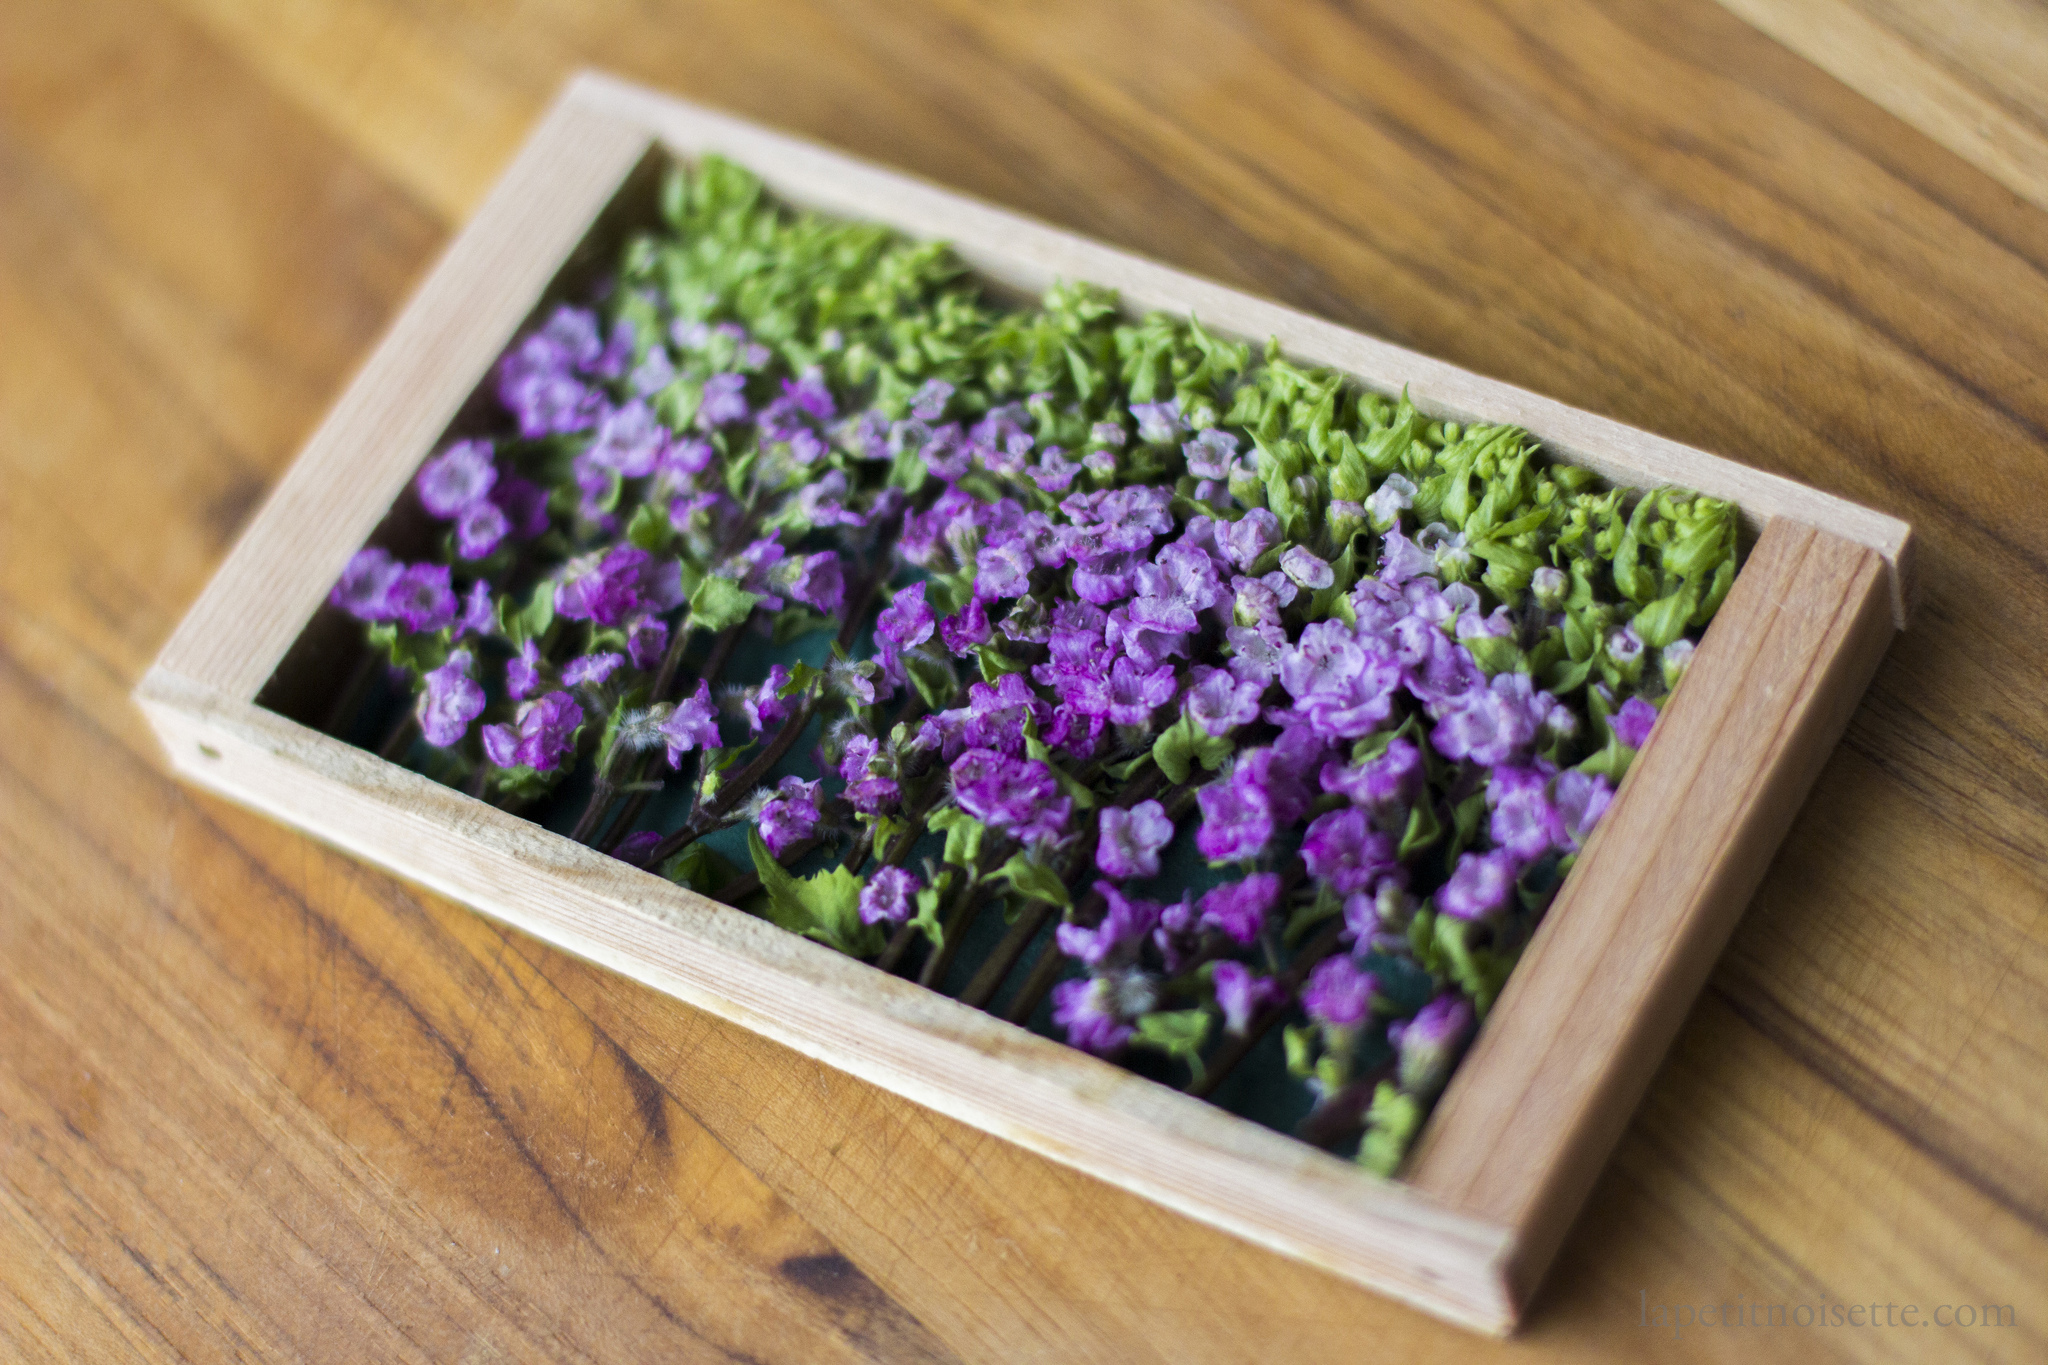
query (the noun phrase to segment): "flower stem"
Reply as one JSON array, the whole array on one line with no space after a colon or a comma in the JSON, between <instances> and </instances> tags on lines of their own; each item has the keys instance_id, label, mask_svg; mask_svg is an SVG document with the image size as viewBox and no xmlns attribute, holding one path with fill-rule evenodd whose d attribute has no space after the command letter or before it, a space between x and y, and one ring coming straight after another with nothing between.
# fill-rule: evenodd
<instances>
[{"instance_id":1,"label":"flower stem","mask_svg":"<svg viewBox=\"0 0 2048 1365\"><path fill-rule=\"evenodd\" d=\"M1042 900L1025 909L958 998L963 1002L981 1008L996 994L1027 949L1055 913L1055 906ZM1100 828L1099 821L1079 842L1060 877L1070 887L1085 875L1093 861ZM1126 808L1150 798L1165 777L1157 768L1149 768L1126 784L1111 804ZM1191 790L1183 787L1180 793L1170 794L1168 816L1176 824L1185 810L1180 795Z\"/></svg>"},{"instance_id":2,"label":"flower stem","mask_svg":"<svg viewBox=\"0 0 2048 1365\"><path fill-rule=\"evenodd\" d=\"M815 695L785 722L769 745L734 778L720 788L719 794L691 817L684 827L665 839L638 864L644 868L656 866L690 843L715 829L726 812L755 787L795 744L807 727L816 707Z\"/></svg>"},{"instance_id":3,"label":"flower stem","mask_svg":"<svg viewBox=\"0 0 2048 1365\"><path fill-rule=\"evenodd\" d=\"M379 746L378 755L391 763L400 761L419 732L419 722L415 709L409 708L404 715L392 728Z\"/></svg>"},{"instance_id":4,"label":"flower stem","mask_svg":"<svg viewBox=\"0 0 2048 1365\"><path fill-rule=\"evenodd\" d=\"M651 790L642 789L633 793L615 819L607 826L604 838L592 841L603 846L609 852L633 832L633 826L653 794ZM737 643L742 626L733 626L719 635L697 676L714 685ZM680 657L674 642L663 662L664 676L658 674L655 687L650 693L650 702L660 702L673 676L669 660ZM648 754L636 758L632 782L638 784L648 780L650 766L656 762L654 755ZM690 632L679 629L678 639ZM593 791L593 802L598 794Z\"/></svg>"},{"instance_id":5,"label":"flower stem","mask_svg":"<svg viewBox=\"0 0 2048 1365\"><path fill-rule=\"evenodd\" d=\"M984 884L977 880L969 880L961 889L943 924L942 946L926 960L918 978L919 984L936 990L958 954L967 930L989 898ZM986 854L981 861L984 866L991 864L991 858Z\"/></svg>"},{"instance_id":6,"label":"flower stem","mask_svg":"<svg viewBox=\"0 0 2048 1365\"><path fill-rule=\"evenodd\" d=\"M1243 1034L1233 1037L1199 1076L1185 1087L1186 1092L1198 1098L1207 1098L1257 1045L1268 1031L1286 1015L1299 989L1313 968L1337 949L1346 926L1340 916L1324 926L1277 980L1282 989L1281 1002L1265 1009Z\"/></svg>"}]
</instances>

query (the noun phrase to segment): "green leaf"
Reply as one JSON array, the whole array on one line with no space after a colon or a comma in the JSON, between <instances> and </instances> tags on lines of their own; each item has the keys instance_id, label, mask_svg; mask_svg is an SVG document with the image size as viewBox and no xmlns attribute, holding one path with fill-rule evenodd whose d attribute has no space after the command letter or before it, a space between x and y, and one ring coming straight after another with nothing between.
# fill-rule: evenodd
<instances>
[{"instance_id":1,"label":"green leaf","mask_svg":"<svg viewBox=\"0 0 2048 1365\"><path fill-rule=\"evenodd\" d=\"M1383 1081L1376 1087L1367 1118L1367 1129L1357 1156L1358 1163L1373 1174L1390 1179L1399 1168L1424 1118L1422 1106L1413 1097L1400 1092L1390 1081Z\"/></svg>"},{"instance_id":2,"label":"green leaf","mask_svg":"<svg viewBox=\"0 0 2048 1365\"><path fill-rule=\"evenodd\" d=\"M1060 766L1049 749L1038 736L1034 719L1027 717L1024 726L1024 731L1028 756L1044 764L1052 773L1077 809L1093 809L1097 803L1096 796L1089 787Z\"/></svg>"},{"instance_id":3,"label":"green leaf","mask_svg":"<svg viewBox=\"0 0 2048 1365\"><path fill-rule=\"evenodd\" d=\"M878 927L861 923L857 904L865 879L838 865L803 879L794 878L769 852L756 826L748 827L748 848L768 899L767 917L779 926L805 935L852 956L869 956L881 949L881 934Z\"/></svg>"},{"instance_id":4,"label":"green leaf","mask_svg":"<svg viewBox=\"0 0 2048 1365\"><path fill-rule=\"evenodd\" d=\"M1695 584L1687 583L1676 591L1651 603L1636 614L1631 623L1634 630L1648 647L1661 648L1679 639L1698 606L1699 591Z\"/></svg>"},{"instance_id":5,"label":"green leaf","mask_svg":"<svg viewBox=\"0 0 2048 1365\"><path fill-rule=\"evenodd\" d=\"M713 574L703 579L691 595L689 601L691 624L715 633L745 622L760 600L758 596L743 589L736 580Z\"/></svg>"},{"instance_id":6,"label":"green leaf","mask_svg":"<svg viewBox=\"0 0 2048 1365\"><path fill-rule=\"evenodd\" d=\"M945 893L951 886L953 878L951 871L944 871L932 884L919 891L916 896L917 914L908 922L910 926L924 933L933 949L938 950L944 946L944 934L938 913Z\"/></svg>"},{"instance_id":7,"label":"green leaf","mask_svg":"<svg viewBox=\"0 0 2048 1365\"><path fill-rule=\"evenodd\" d=\"M642 503L635 511L627 526L626 538L634 546L655 555L666 554L675 537L673 525L665 510L652 503Z\"/></svg>"},{"instance_id":8,"label":"green leaf","mask_svg":"<svg viewBox=\"0 0 2048 1365\"><path fill-rule=\"evenodd\" d=\"M927 706L932 709L943 709L959 690L959 682L950 662L920 648L905 652L901 657L905 671Z\"/></svg>"},{"instance_id":9,"label":"green leaf","mask_svg":"<svg viewBox=\"0 0 2048 1365\"><path fill-rule=\"evenodd\" d=\"M521 646L529 639L537 639L545 634L554 621L554 582L542 582L534 588L531 600L522 608L514 608L511 597L500 598L497 603L500 631L516 646Z\"/></svg>"},{"instance_id":10,"label":"green leaf","mask_svg":"<svg viewBox=\"0 0 2048 1365\"><path fill-rule=\"evenodd\" d=\"M1607 742L1595 754L1576 765L1579 770L1591 774L1603 776L1618 787L1632 764L1636 751L1623 743L1609 726Z\"/></svg>"},{"instance_id":11,"label":"green leaf","mask_svg":"<svg viewBox=\"0 0 2048 1365\"><path fill-rule=\"evenodd\" d=\"M1187 719L1184 715L1181 720L1161 733L1154 742L1151 755L1169 781L1176 785L1184 784L1188 780L1195 757L1195 743Z\"/></svg>"},{"instance_id":12,"label":"green leaf","mask_svg":"<svg viewBox=\"0 0 2048 1365\"><path fill-rule=\"evenodd\" d=\"M1518 671L1527 659L1511 635L1496 636L1475 636L1460 640L1479 666L1489 677L1503 673Z\"/></svg>"},{"instance_id":13,"label":"green leaf","mask_svg":"<svg viewBox=\"0 0 2048 1365\"><path fill-rule=\"evenodd\" d=\"M1212 1017L1206 1009L1153 1012L1138 1019L1133 1043L1156 1050L1185 1061L1198 1083L1204 1074L1200 1053L1208 1038Z\"/></svg>"},{"instance_id":14,"label":"green leaf","mask_svg":"<svg viewBox=\"0 0 2048 1365\"><path fill-rule=\"evenodd\" d=\"M945 834L943 861L966 870L971 877L979 860L981 848L987 832L986 825L956 807L949 805L932 814L927 821L928 828Z\"/></svg>"},{"instance_id":15,"label":"green leaf","mask_svg":"<svg viewBox=\"0 0 2048 1365\"><path fill-rule=\"evenodd\" d=\"M1298 1079L1305 1079L1314 1072L1314 1046L1318 1031L1313 1025L1288 1025L1283 1028L1283 1040L1286 1071Z\"/></svg>"},{"instance_id":16,"label":"green leaf","mask_svg":"<svg viewBox=\"0 0 2048 1365\"><path fill-rule=\"evenodd\" d=\"M771 637L775 645L782 646L819 631L836 628L838 622L833 618L804 605L791 605L771 617Z\"/></svg>"},{"instance_id":17,"label":"green leaf","mask_svg":"<svg viewBox=\"0 0 2048 1365\"><path fill-rule=\"evenodd\" d=\"M1027 672L1031 666L1028 660L1016 658L1006 654L1000 646L992 641L973 646L972 651L976 657L983 682L993 683L1006 674Z\"/></svg>"},{"instance_id":18,"label":"green leaf","mask_svg":"<svg viewBox=\"0 0 2048 1365\"><path fill-rule=\"evenodd\" d=\"M1068 909L1072 904L1068 889L1053 869L1030 859L1023 851L1015 854L992 874L1006 881L1019 892L1032 899Z\"/></svg>"},{"instance_id":19,"label":"green leaf","mask_svg":"<svg viewBox=\"0 0 2048 1365\"><path fill-rule=\"evenodd\" d=\"M700 840L688 845L665 862L659 870L665 878L703 894L712 895L733 879L736 871L732 863Z\"/></svg>"},{"instance_id":20,"label":"green leaf","mask_svg":"<svg viewBox=\"0 0 2048 1365\"><path fill-rule=\"evenodd\" d=\"M1483 1019L1497 996L1516 960L1515 955L1470 947L1468 943L1469 924L1453 916L1440 914L1435 917L1434 935L1447 976L1472 1000L1476 1014Z\"/></svg>"},{"instance_id":21,"label":"green leaf","mask_svg":"<svg viewBox=\"0 0 2048 1365\"><path fill-rule=\"evenodd\" d=\"M1396 856L1404 863L1436 843L1442 834L1441 823L1436 813L1434 801L1426 796L1412 808Z\"/></svg>"}]
</instances>

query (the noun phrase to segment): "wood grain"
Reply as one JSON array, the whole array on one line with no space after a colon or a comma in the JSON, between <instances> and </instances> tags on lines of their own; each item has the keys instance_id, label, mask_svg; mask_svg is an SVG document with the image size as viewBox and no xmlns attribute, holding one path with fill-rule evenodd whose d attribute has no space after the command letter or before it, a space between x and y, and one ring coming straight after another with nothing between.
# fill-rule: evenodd
<instances>
[{"instance_id":1,"label":"wood grain","mask_svg":"<svg viewBox=\"0 0 2048 1365\"><path fill-rule=\"evenodd\" d=\"M1726 7L2035 204L2048 208L2048 13L2024 0L1948 0L1933 6L1886 0L1721 0Z\"/></svg>"},{"instance_id":2,"label":"wood grain","mask_svg":"<svg viewBox=\"0 0 2048 1365\"><path fill-rule=\"evenodd\" d=\"M396 883L168 780L126 695L249 513L570 68L594 62L745 112L1682 441L1718 450L1902 516L1920 532L1924 608L1887 657L1547 1281L1517 1357L1774 1361L2040 1358L2048 1239L2048 716L2048 544L2039 491L2048 452L2048 216L1713 5L1520 1L1306 7L529 4L512 21L450 4L14 3L0 17L0 980L47 1022L0 1053L0 1354L34 1360L289 1355L241 1344L255 1317L314 1360L410 1332L441 1358L830 1357L1145 1361L1489 1357L1506 1352L1078 1176ZM2015 1330L1693 1330L1652 1339L1636 1315L1648 1303L1802 1302L2016 1303ZM652 1189L562 1182L613 1260L576 1239L508 1132L557 1175L593 1155ZM239 1127L259 1133L199 1195L174 1157ZM624 1058L651 1078L674 1146L627 1166L646 1128ZM679 1318L638 1338L629 1264ZM551 1276L497 1275L492 1247L549 1248ZM127 999L194 1021L156 1044ZM460 1275L412 1276L436 1254Z\"/></svg>"},{"instance_id":3,"label":"wood grain","mask_svg":"<svg viewBox=\"0 0 2048 1365\"><path fill-rule=\"evenodd\" d=\"M1418 1188L1519 1234L1508 1276L1517 1301L1526 1301L1705 980L1891 639L1880 560L1869 548L1781 519L1767 525L1616 802L1580 860L1421 1136L1407 1178Z\"/></svg>"},{"instance_id":4,"label":"wood grain","mask_svg":"<svg viewBox=\"0 0 2048 1365\"><path fill-rule=\"evenodd\" d=\"M1482 1331L1510 1330L1548 1263L1882 652L1911 592L1911 529L1882 514L1644 433L613 76L589 72L572 79L251 525L135 692L177 768L191 778L585 957L1031 1150ZM1717 753L1713 772L1656 764L1620 792L1612 822L1656 831L1702 782L1725 793L1694 841L1645 864L1592 855L1573 876L1577 949L1556 952L1540 928L1529 954L1545 964L1537 989L1514 994L1488 1023L1486 1053L1518 1059L1489 1070L1486 1095L1444 1107L1432 1128L1434 1150L1450 1155L1423 1192L1366 1180L1343 1163L862 966L311 731L266 708L270 695L313 689L292 715L326 715L340 660L316 611L340 565L431 451L517 317L538 312L573 244L582 271L602 267L623 232L653 214L654 139L673 155L734 157L789 202L949 242L990 280L1033 295L1062 277L1112 288L1134 307L1198 315L1212 328L1327 365L1390 397L1418 387L1426 411L1504 416L1627 488L1675 485L1727 497L1761 534L1762 580L1735 594L1728 632L1759 638L1706 651L1702 677L1713 707L1684 706L1663 724L1665 753ZM1502 1149L1495 1119L1528 1093L1542 1097L1520 1117L1546 1136ZM1529 1085L1528 1072L1559 1036L1572 1038L1572 1063ZM1683 953L1593 950L1620 940L1683 943ZM1655 916L1634 910L1646 878L1666 892ZM1446 1215L1430 1194L1484 1211L1479 1222ZM282 682L260 677L294 639ZM1783 656L1781 674L1752 666L1756 650ZM1816 551L1788 560L1776 549L1793 538ZM1486 1166L1483 1198L1459 1167ZM1852 552L1857 573L1820 571Z\"/></svg>"}]
</instances>

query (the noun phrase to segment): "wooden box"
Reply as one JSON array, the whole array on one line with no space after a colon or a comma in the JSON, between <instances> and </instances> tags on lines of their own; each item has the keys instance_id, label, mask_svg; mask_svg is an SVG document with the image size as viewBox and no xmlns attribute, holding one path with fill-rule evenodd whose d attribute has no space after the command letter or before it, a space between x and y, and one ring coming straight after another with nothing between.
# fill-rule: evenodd
<instances>
[{"instance_id":1,"label":"wooden box","mask_svg":"<svg viewBox=\"0 0 2048 1365\"><path fill-rule=\"evenodd\" d=\"M135 693L179 770L202 783L551 942L832 1065L1128 1190L1471 1327L1511 1331L1879 660L1910 601L1910 528L1897 520L1067 234L897 174L600 75L572 80L261 510ZM374 530L521 323L653 215L654 178L663 160L714 151L755 170L787 202L947 241L996 284L1035 294L1059 277L1115 287L1131 308L1195 313L1211 329L1281 344L1295 358L1338 368L1386 394L1408 386L1430 415L1522 424L1554 451L1626 486L1684 485L1740 504L1749 557L1667 712L1438 1106L1401 1181L1382 1181L1331 1155L717 904L286 718L277 697L332 685L334 643L309 628L343 565Z\"/></svg>"}]
</instances>

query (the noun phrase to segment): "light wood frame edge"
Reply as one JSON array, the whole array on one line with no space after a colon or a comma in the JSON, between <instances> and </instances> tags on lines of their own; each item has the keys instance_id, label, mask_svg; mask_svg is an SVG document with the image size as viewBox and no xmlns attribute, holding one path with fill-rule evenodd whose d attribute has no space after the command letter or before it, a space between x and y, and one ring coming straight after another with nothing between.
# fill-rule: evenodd
<instances>
[{"instance_id":1,"label":"light wood frame edge","mask_svg":"<svg viewBox=\"0 0 2048 1365\"><path fill-rule=\"evenodd\" d=\"M972 266L1019 290L1073 277L1116 287L1133 306L1192 312L1222 331L1279 338L1291 355L1341 368L1385 392L1412 385L1419 403L1442 415L1518 421L1563 454L1627 485L1677 483L1736 500L1754 531L1782 518L1816 526L1875 555L1887 637L1911 603L1911 529L1895 519L1131 256L909 178L605 76L585 73L567 86L467 227L459 234L178 629L136 694L181 772L507 921L826 1062L1169 1206L1486 1332L1509 1331L1585 1191L1569 1199L1495 1201L1511 1214L1455 1215L1471 1193L1377 1183L1330 1157L893 978L621 865L254 706L254 697L307 623L348 555L363 542L561 264L655 141L686 157L716 150L748 165L789 201L953 241ZM790 979L817 990L818 1010L779 1015L763 1005ZM1613 1137L1582 1131L1562 1158L1596 1172ZM887 1045L848 1047L845 1023L853 1015L880 1018ZM1515 995L1511 986L1481 1038L1514 1035ZM1608 1106L1632 1110L1642 1085L1612 1087ZM1869 672L1835 669L1852 705ZM1652 1051L1655 1062L1698 987L1695 981ZM544 892L564 876L578 889L557 906ZM1529 1189L1558 1187L1546 1170L1522 1172ZM1727 929L1700 941L1710 966ZM1574 882L1599 877L1592 852ZM379 803L411 803L413 822Z\"/></svg>"}]
</instances>

